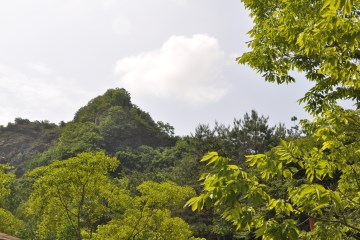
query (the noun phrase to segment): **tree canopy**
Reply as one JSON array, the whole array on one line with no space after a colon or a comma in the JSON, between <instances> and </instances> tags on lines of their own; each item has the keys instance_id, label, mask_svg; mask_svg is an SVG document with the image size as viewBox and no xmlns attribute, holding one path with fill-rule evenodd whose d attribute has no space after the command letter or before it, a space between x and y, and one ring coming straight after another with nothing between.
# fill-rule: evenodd
<instances>
[{"instance_id":1,"label":"tree canopy","mask_svg":"<svg viewBox=\"0 0 360 240\"><path fill-rule=\"evenodd\" d=\"M253 68L264 75L266 82L288 83L296 81L293 76L294 70L304 72L307 79L316 84L300 101L306 103L306 109L312 112L319 112L328 110L339 99L352 99L359 107L360 101L359 65L360 57L359 43L360 39L360 26L359 22L360 4L358 0L315 1L311 0L278 0L270 1L242 0L246 8L250 10L250 15L254 21L255 25L249 33L252 39L248 44L251 50L237 59L239 63L248 64Z\"/></svg>"},{"instance_id":2,"label":"tree canopy","mask_svg":"<svg viewBox=\"0 0 360 240\"><path fill-rule=\"evenodd\" d=\"M213 204L219 208L224 218L232 223L239 229L255 230L256 236L265 239L294 239L311 237L315 239L358 239L360 235L360 224L359 220L360 212L360 186L359 182L360 156L360 111L355 111L339 109L333 112L328 112L324 116L306 124L306 129L311 136L294 141L282 141L280 145L263 154L247 155L248 166L253 168L247 169L231 164L230 159L218 156L216 152L209 153L201 160L211 166L213 171L203 174L204 193L191 199L187 204L194 210L200 210ZM314 230L310 233L307 220L310 220L310 228L314 227L311 221L316 222Z\"/></svg>"},{"instance_id":3,"label":"tree canopy","mask_svg":"<svg viewBox=\"0 0 360 240\"><path fill-rule=\"evenodd\" d=\"M124 200L123 195L110 180L109 176L109 172L114 170L119 164L118 160L107 156L102 152L95 153L82 153L72 158L62 161L57 161L47 166L37 168L26 175L35 179L30 197L27 204L27 214L34 219L32 225L35 225L36 238L45 239L51 238L56 239L82 239L83 230L90 234L95 231L99 220L111 211L115 210L117 204L114 202Z\"/></svg>"},{"instance_id":4,"label":"tree canopy","mask_svg":"<svg viewBox=\"0 0 360 240\"><path fill-rule=\"evenodd\" d=\"M298 1L290 0L263 1L243 0L244 4L251 12L255 25L250 32L252 39L249 43L251 50L238 58L238 63L247 64L264 75L266 81L281 83L288 83L296 81L293 76L294 70L304 72L307 79L315 83L314 87L308 91L300 101L306 104L305 108L313 115L314 121L302 121L302 126L308 135L296 139L282 140L280 144L266 152L246 156L248 167L234 165L229 158L219 156L218 152L210 152L201 159L213 168L201 176L204 188L200 195L189 200L187 204L194 210L201 210L207 207L214 207L221 212L223 218L233 223L239 231L244 230L264 239L359 239L360 235L359 181L360 143L360 88L359 73L360 51L359 47L360 33L359 15L360 1L356 0L321 1L303 0ZM356 109L344 109L338 106L339 99L352 99Z\"/></svg>"}]
</instances>

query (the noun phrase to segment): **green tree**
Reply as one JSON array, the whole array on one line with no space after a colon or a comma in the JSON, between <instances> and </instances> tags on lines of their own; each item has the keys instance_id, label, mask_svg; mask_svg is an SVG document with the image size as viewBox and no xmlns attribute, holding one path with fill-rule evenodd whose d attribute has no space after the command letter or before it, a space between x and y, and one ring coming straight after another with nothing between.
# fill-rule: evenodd
<instances>
[{"instance_id":1,"label":"green tree","mask_svg":"<svg viewBox=\"0 0 360 240\"><path fill-rule=\"evenodd\" d=\"M260 116L255 110L251 110L251 114L245 113L243 119L235 119L233 126L229 134L230 138L234 145L233 150L233 154L230 156L236 156L242 159L244 155L254 153L261 153L268 150L279 143L280 139L286 137L285 127L281 124L278 126L269 127L268 122L269 117Z\"/></svg>"},{"instance_id":2,"label":"green tree","mask_svg":"<svg viewBox=\"0 0 360 240\"><path fill-rule=\"evenodd\" d=\"M119 106L124 108L128 110L133 106L131 102L130 95L125 89L120 89L111 89L107 90L105 94L97 97L91 100L87 105L83 107L78 110L74 117L74 122L92 122L98 124L102 115L108 111L111 107L115 106Z\"/></svg>"},{"instance_id":3,"label":"green tree","mask_svg":"<svg viewBox=\"0 0 360 240\"><path fill-rule=\"evenodd\" d=\"M239 63L247 64L264 75L266 81L280 83L288 83L296 81L292 74L294 69L304 72L307 79L315 83L314 87L308 91L300 101L306 103L306 110L317 113L328 110L339 99L351 99L359 106L360 102L359 65L360 58L359 41L360 35L359 12L360 4L358 0L315 1L309 0L280 0L268 1L242 0L246 8L250 10L250 15L253 19L255 24L253 28L249 33L252 38L248 45L252 49L237 59Z\"/></svg>"},{"instance_id":4,"label":"green tree","mask_svg":"<svg viewBox=\"0 0 360 240\"><path fill-rule=\"evenodd\" d=\"M243 161L246 154L263 152L268 150L279 143L280 138L286 138L286 130L283 124L275 125L271 127L268 123L269 118L262 115L260 116L254 109L249 113L245 113L242 119L237 119L235 118L232 125L226 126L215 121L215 125L212 129L207 125L202 124L197 127L194 135L192 140L191 138L192 143L202 155L210 151L214 150L241 163Z\"/></svg>"},{"instance_id":5,"label":"green tree","mask_svg":"<svg viewBox=\"0 0 360 240\"><path fill-rule=\"evenodd\" d=\"M184 203L187 199L195 194L194 190L189 187L182 187L170 182L157 183L149 181L145 181L136 188L142 195L134 197L132 207L128 205L128 208L123 215L118 218L115 218L105 225L99 226L95 239L152 239L188 239L193 235L187 223L179 217L174 217L171 215L176 214L177 209L181 208Z\"/></svg>"},{"instance_id":6,"label":"green tree","mask_svg":"<svg viewBox=\"0 0 360 240\"><path fill-rule=\"evenodd\" d=\"M313 122L303 121L302 126L309 136L290 141L282 141L280 145L265 153L247 156L248 166L253 167L247 170L232 164L228 158L221 157L215 152L207 154L202 160L214 169L203 175L204 191L200 196L190 199L187 204L194 210L200 210L207 206L215 206L222 213L222 217L231 222L239 229L246 229L265 239L360 239L359 178L360 143L359 78L359 17L360 0L322 1L286 1L282 0L268 1L242 0L244 4L251 12L255 25L249 34L253 37L248 46L253 50L241 56L238 61L249 65L264 75L267 82L288 83L296 80L290 75L294 69L305 72L307 78L316 84L300 101L306 104L306 108L315 118ZM357 110L347 110L337 106L338 99L350 99L355 103Z\"/></svg>"},{"instance_id":7,"label":"green tree","mask_svg":"<svg viewBox=\"0 0 360 240\"><path fill-rule=\"evenodd\" d=\"M16 175L12 174L6 172L12 168L8 165L0 164L0 223L1 221L0 227L0 231L6 233L10 234L14 234L18 232L22 227L23 226L23 222L15 217L12 213L4 208L6 205L8 195L11 193L10 186L10 185L14 180Z\"/></svg>"},{"instance_id":8,"label":"green tree","mask_svg":"<svg viewBox=\"0 0 360 240\"><path fill-rule=\"evenodd\" d=\"M31 170L37 167L46 165L50 164L56 160L61 160L73 157L77 154L84 152L97 151L104 148L104 140L100 133L99 127L94 123L90 122L82 123L76 123L72 122L67 124L63 129L59 138L55 141L54 145L45 151L39 154L24 164L27 170Z\"/></svg>"},{"instance_id":9,"label":"green tree","mask_svg":"<svg viewBox=\"0 0 360 240\"><path fill-rule=\"evenodd\" d=\"M155 123L149 114L143 111L134 104L131 103L130 94L124 89L120 89L109 89L104 94L93 99L85 106L79 109L74 118L74 122L81 124L86 123L90 124L91 123L99 127L103 140L104 146L102 146L107 152L113 154L117 151L124 149L126 146L137 147L142 145L157 146L167 146L174 145L175 139L173 135L170 135L172 128L170 125L161 123Z\"/></svg>"},{"instance_id":10,"label":"green tree","mask_svg":"<svg viewBox=\"0 0 360 240\"><path fill-rule=\"evenodd\" d=\"M230 159L219 156L214 152L207 155L201 160L207 162L215 171L203 175L204 187L204 193L197 197L191 199L188 203L194 210L203 208L207 205L221 206L222 217L230 221L240 229L255 229L257 236L263 236L263 239L296 239L300 237L319 239L357 239L360 235L360 199L359 195L360 189L359 181L360 177L360 111L344 110L339 108L334 111L325 113L322 117L317 119L313 122L308 122L304 125L312 137L282 143L265 154L249 155L247 161L250 167L255 167L255 169L246 171L236 165L231 165ZM316 221L315 230L310 233L304 220ZM273 188L274 181L277 185Z\"/></svg>"},{"instance_id":11,"label":"green tree","mask_svg":"<svg viewBox=\"0 0 360 240\"><path fill-rule=\"evenodd\" d=\"M129 196L114 185L109 178L109 172L113 171L118 165L119 161L115 158L108 157L102 152L95 153L82 153L72 158L61 161L56 161L50 165L37 168L26 175L35 178L32 191L27 204L27 212L28 216L33 218L36 225L36 234L39 239L82 239L82 234L91 235L96 229L101 220L108 219L110 214L114 211L121 211L124 205L128 204Z\"/></svg>"},{"instance_id":12,"label":"green tree","mask_svg":"<svg viewBox=\"0 0 360 240\"><path fill-rule=\"evenodd\" d=\"M136 240L141 239L157 239L161 240L172 239L187 240L193 235L187 223L179 217L172 217L169 211L165 209L159 209L150 211L149 209L145 209L142 211L138 209L128 209L122 218L110 221L107 225L99 226L98 232L95 236L95 239L121 240L130 239Z\"/></svg>"}]
</instances>

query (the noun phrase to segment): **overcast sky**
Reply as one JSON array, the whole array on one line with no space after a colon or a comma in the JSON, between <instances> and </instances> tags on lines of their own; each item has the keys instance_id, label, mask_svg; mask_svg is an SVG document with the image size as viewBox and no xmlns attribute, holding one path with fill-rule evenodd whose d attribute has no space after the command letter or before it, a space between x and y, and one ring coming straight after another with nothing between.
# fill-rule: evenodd
<instances>
[{"instance_id":1,"label":"overcast sky","mask_svg":"<svg viewBox=\"0 0 360 240\"><path fill-rule=\"evenodd\" d=\"M27 118L31 120L48 120L55 123L72 120L75 112L93 98L104 93L107 89L116 87L128 89L132 97L132 102L151 114L155 121L168 122L175 127L176 134L184 135L192 132L199 123L212 123L216 120L225 124L230 124L234 118L241 118L245 112L255 109L260 113L270 117L270 123L284 122L290 127L292 115L301 118L308 117L296 101L311 87L306 80L299 81L295 84L282 86L266 83L260 75L246 66L236 64L235 58L246 51L246 42L250 38L245 34L251 29L252 23L240 0L27 0L0 0L0 125L5 125L16 117Z\"/></svg>"}]
</instances>

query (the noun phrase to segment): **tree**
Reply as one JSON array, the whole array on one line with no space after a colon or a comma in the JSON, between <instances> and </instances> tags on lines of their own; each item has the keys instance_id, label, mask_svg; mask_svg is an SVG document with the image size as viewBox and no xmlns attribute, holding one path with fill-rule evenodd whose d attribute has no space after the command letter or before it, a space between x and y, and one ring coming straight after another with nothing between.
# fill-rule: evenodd
<instances>
[{"instance_id":1,"label":"tree","mask_svg":"<svg viewBox=\"0 0 360 240\"><path fill-rule=\"evenodd\" d=\"M27 170L31 170L37 167L47 165L57 160L61 160L73 157L77 154L83 152L98 151L104 147L104 140L100 133L99 127L92 122L80 123L76 123L72 122L67 124L62 131L60 137L56 140L54 144L45 151L37 155L29 161L24 164L26 169Z\"/></svg>"},{"instance_id":2,"label":"tree","mask_svg":"<svg viewBox=\"0 0 360 240\"><path fill-rule=\"evenodd\" d=\"M270 127L268 124L268 117L260 116L254 109L249 113L245 113L242 119L234 119L233 124L228 126L215 122L214 128L212 129L207 125L201 124L196 128L192 144L196 146L202 155L209 151L213 151L214 150L241 163L244 159L244 155L252 153L258 153L263 152L278 144L280 139L286 137L286 132L285 127L281 124Z\"/></svg>"},{"instance_id":3,"label":"tree","mask_svg":"<svg viewBox=\"0 0 360 240\"><path fill-rule=\"evenodd\" d=\"M286 1L282 0L268 1L242 0L246 8L250 10L250 15L254 20L255 26L249 33L252 39L248 44L251 50L237 59L239 63L248 64L253 68L264 75L266 82L288 83L296 81L292 74L294 69L304 72L308 80L312 81L316 84L300 101L306 103L306 109L314 113L328 110L339 99L352 99L359 108L360 100L359 67L360 56L359 41L360 35L359 14L360 4L359 0L316 1L308 0Z\"/></svg>"},{"instance_id":4,"label":"tree","mask_svg":"<svg viewBox=\"0 0 360 240\"><path fill-rule=\"evenodd\" d=\"M142 145L157 146L169 146L174 145L176 139L171 134L172 127L167 124L156 124L149 114L143 111L134 104L131 103L130 94L124 89L116 89L108 89L104 94L93 99L85 106L78 110L74 117L74 123L80 124L92 124L97 125L103 139L104 146L102 146L109 154L113 154L117 151L124 149L126 146L137 147Z\"/></svg>"},{"instance_id":5,"label":"tree","mask_svg":"<svg viewBox=\"0 0 360 240\"><path fill-rule=\"evenodd\" d=\"M121 211L125 204L129 204L130 197L124 192L117 188L111 181L109 177L109 172L115 170L119 163L117 159L106 156L102 151L95 153L82 153L72 158L61 161L56 161L50 165L37 168L26 175L35 179L30 197L27 204L27 212L29 217L33 217L36 225L36 234L39 239L82 239L83 234L91 235L96 229L98 224L103 220L109 218L109 214L114 211Z\"/></svg>"},{"instance_id":6,"label":"tree","mask_svg":"<svg viewBox=\"0 0 360 240\"><path fill-rule=\"evenodd\" d=\"M304 124L312 137L287 142L283 141L279 146L264 154L248 155L247 160L249 166L255 168L247 171L231 163L229 159L218 156L215 152L207 154L202 160L212 166L215 171L203 175L204 191L200 196L191 199L187 204L194 210L201 210L207 205L219 206L225 219L229 220L240 229L255 230L256 236L263 236L263 239L296 239L300 237L319 239L358 239L360 235L360 199L359 195L360 189L360 111L336 109L336 111L328 112L313 122ZM317 221L313 232L306 232L310 229L304 224L304 219L310 219L310 228L314 227L311 222ZM277 182L276 189L272 188Z\"/></svg>"},{"instance_id":7,"label":"tree","mask_svg":"<svg viewBox=\"0 0 360 240\"><path fill-rule=\"evenodd\" d=\"M192 233L187 223L179 217L172 217L176 210L183 205L187 198L194 195L195 193L193 189L189 187L182 187L170 182L157 183L149 181L146 181L139 185L137 188L141 195L133 198L133 204L127 208L124 214L118 218L112 219L108 224L99 226L95 239L157 239L161 240L170 239L190 239Z\"/></svg>"},{"instance_id":8,"label":"tree","mask_svg":"<svg viewBox=\"0 0 360 240\"><path fill-rule=\"evenodd\" d=\"M111 89L107 90L105 94L97 97L93 99L85 106L79 109L76 113L74 117L74 122L93 122L98 125L101 116L109 110L112 106L118 106L122 107L126 109L130 109L133 105L131 102L130 94L126 90L122 88L122 89L117 88L115 89Z\"/></svg>"},{"instance_id":9,"label":"tree","mask_svg":"<svg viewBox=\"0 0 360 240\"><path fill-rule=\"evenodd\" d=\"M285 138L285 129L283 125L270 127L268 125L268 117L260 116L258 114L255 110L251 110L251 114L245 113L243 119L234 119L234 126L231 130L229 134L232 141L235 147L237 152L240 153L241 157L247 154L256 153L261 153L270 149L270 147L277 145L279 142L280 138Z\"/></svg>"},{"instance_id":10,"label":"tree","mask_svg":"<svg viewBox=\"0 0 360 240\"><path fill-rule=\"evenodd\" d=\"M130 239L134 240L143 239L157 239L161 240L172 239L186 240L193 236L189 226L185 221L178 217L172 217L169 211L165 209L159 209L150 211L149 209L143 209L143 211L138 209L128 209L122 218L110 221L107 225L100 226L98 232L95 236L95 239L102 240L102 239L115 240L123 240Z\"/></svg>"},{"instance_id":11,"label":"tree","mask_svg":"<svg viewBox=\"0 0 360 240\"><path fill-rule=\"evenodd\" d=\"M202 194L189 200L187 204L194 210L200 210L209 205L217 207L225 219L232 222L238 229L245 229L264 239L359 239L360 235L360 186L359 182L360 158L360 127L359 40L360 26L358 21L360 1L354 0L329 1L291 0L264 1L242 0L254 18L255 26L250 32L253 39L249 44L252 50L238 58L239 63L246 63L263 74L268 82L287 83L295 81L290 72L295 68L306 73L306 77L315 84L300 101L306 103L306 109L316 118L311 122L302 120L302 126L308 135L296 140L282 141L280 145L265 153L247 156L248 170L232 164L228 158L220 157L215 151L204 156L202 160L214 169L202 175L204 190ZM358 109L344 109L336 105L339 99L352 99Z\"/></svg>"},{"instance_id":12,"label":"tree","mask_svg":"<svg viewBox=\"0 0 360 240\"><path fill-rule=\"evenodd\" d=\"M10 194L10 185L14 180L16 175L12 174L6 172L12 168L8 165L0 164L0 223L1 221L0 227L0 231L3 232L10 234L14 234L23 226L23 222L15 217L12 213L4 208L5 206L7 196Z\"/></svg>"}]
</instances>

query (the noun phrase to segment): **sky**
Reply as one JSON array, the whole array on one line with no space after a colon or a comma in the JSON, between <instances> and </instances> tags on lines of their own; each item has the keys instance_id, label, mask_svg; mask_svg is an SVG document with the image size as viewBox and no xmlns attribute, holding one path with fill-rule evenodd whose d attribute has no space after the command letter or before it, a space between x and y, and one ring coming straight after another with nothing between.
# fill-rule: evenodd
<instances>
[{"instance_id":1,"label":"sky","mask_svg":"<svg viewBox=\"0 0 360 240\"><path fill-rule=\"evenodd\" d=\"M72 120L75 112L93 98L104 93L108 88L124 88L131 94L132 102L151 115L154 120L167 122L174 126L176 134L186 135L194 132L199 123L212 125L215 121L225 124L231 124L234 118L242 118L245 113L253 109L269 118L270 125L282 122L290 127L292 115L300 119L309 117L297 102L312 85L299 74L297 83L289 85L278 85L265 82L262 76L247 66L237 64L235 58L248 51L246 42L250 40L247 32L252 28L252 21L240 0L30 0L0 0L0 125L5 125L18 117L34 120L48 120L55 123Z\"/></svg>"}]
</instances>

